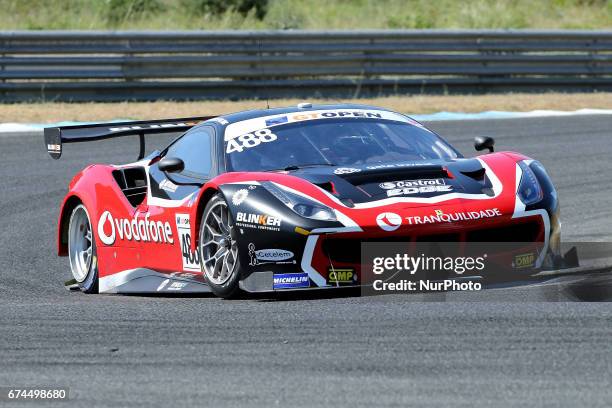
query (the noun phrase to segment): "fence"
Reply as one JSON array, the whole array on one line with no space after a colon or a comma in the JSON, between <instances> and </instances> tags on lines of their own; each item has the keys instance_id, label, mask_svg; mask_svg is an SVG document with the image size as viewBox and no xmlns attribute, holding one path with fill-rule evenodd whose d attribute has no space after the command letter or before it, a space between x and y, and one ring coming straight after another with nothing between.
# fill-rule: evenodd
<instances>
[{"instance_id":1,"label":"fence","mask_svg":"<svg viewBox=\"0 0 612 408\"><path fill-rule=\"evenodd\" d=\"M0 32L0 98L6 101L43 100L81 101L150 100L159 99L225 99L322 96L333 97L377 96L382 94L413 93L493 92L546 90L583 91L612 89L612 31L419 30L371 31L229 31L151 32L32 31Z\"/></svg>"}]
</instances>

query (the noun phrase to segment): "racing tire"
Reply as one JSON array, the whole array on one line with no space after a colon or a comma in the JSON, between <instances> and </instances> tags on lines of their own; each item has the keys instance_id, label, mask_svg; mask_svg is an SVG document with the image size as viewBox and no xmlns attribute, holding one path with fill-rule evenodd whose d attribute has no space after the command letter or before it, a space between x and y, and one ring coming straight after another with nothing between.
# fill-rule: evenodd
<instances>
[{"instance_id":1,"label":"racing tire","mask_svg":"<svg viewBox=\"0 0 612 408\"><path fill-rule=\"evenodd\" d=\"M202 214L199 233L198 248L200 252L201 266L205 279L214 294L225 299L238 297L241 293L239 286L241 267L238 254L238 245L232 218L226 202L222 196L217 194L207 203Z\"/></svg>"},{"instance_id":2,"label":"racing tire","mask_svg":"<svg viewBox=\"0 0 612 408\"><path fill-rule=\"evenodd\" d=\"M85 206L81 204L74 208L71 214L68 227L68 253L72 275L82 292L87 293L98 293L98 269L96 245L95 239L89 214Z\"/></svg>"}]
</instances>

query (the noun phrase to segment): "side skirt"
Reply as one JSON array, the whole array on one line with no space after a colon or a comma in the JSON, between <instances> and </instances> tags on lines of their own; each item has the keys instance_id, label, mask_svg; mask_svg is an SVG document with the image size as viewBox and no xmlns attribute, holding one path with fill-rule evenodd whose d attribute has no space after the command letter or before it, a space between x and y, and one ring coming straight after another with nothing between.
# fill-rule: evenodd
<instances>
[{"instance_id":1,"label":"side skirt","mask_svg":"<svg viewBox=\"0 0 612 408\"><path fill-rule=\"evenodd\" d=\"M210 288L205 283L160 273L146 268L138 268L121 272L105 277L99 278L99 293L135 294L174 293L210 293Z\"/></svg>"}]
</instances>

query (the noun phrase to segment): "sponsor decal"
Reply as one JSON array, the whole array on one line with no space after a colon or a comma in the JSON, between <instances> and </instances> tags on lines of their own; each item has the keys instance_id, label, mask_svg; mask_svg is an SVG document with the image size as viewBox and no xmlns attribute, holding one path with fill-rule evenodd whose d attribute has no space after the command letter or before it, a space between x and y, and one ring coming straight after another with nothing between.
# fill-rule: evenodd
<instances>
[{"instance_id":1,"label":"sponsor decal","mask_svg":"<svg viewBox=\"0 0 612 408\"><path fill-rule=\"evenodd\" d=\"M239 189L233 194L232 199L232 203L237 206L238 206L244 202L247 198L249 193L247 189Z\"/></svg>"},{"instance_id":2,"label":"sponsor decal","mask_svg":"<svg viewBox=\"0 0 612 408\"><path fill-rule=\"evenodd\" d=\"M157 291L167 290L170 291L179 291L183 289L183 288L187 286L186 282L173 281L168 287L168 283L170 283L170 279L165 279L165 280L161 282L161 283L156 290Z\"/></svg>"},{"instance_id":3,"label":"sponsor decal","mask_svg":"<svg viewBox=\"0 0 612 408\"><path fill-rule=\"evenodd\" d=\"M169 180L167 179L163 179L159 184L159 188L166 191L174 193L172 192L175 192L177 190L178 186Z\"/></svg>"},{"instance_id":4,"label":"sponsor decal","mask_svg":"<svg viewBox=\"0 0 612 408\"><path fill-rule=\"evenodd\" d=\"M281 124L289 122L288 121L288 117L286 116L279 116L281 117L276 117L268 119L265 120L266 127L267 126L272 126Z\"/></svg>"},{"instance_id":5,"label":"sponsor decal","mask_svg":"<svg viewBox=\"0 0 612 408\"><path fill-rule=\"evenodd\" d=\"M407 180L403 181L386 182L379 184L380 188L386 190L387 196L390 197L402 195L407 195L431 193L442 193L451 192L453 189L451 185L446 185L445 180L440 178L436 179Z\"/></svg>"},{"instance_id":6,"label":"sponsor decal","mask_svg":"<svg viewBox=\"0 0 612 408\"><path fill-rule=\"evenodd\" d=\"M515 256L514 259L512 266L516 269L520 269L533 267L535 264L536 258L536 254L532 252L530 253L520 254Z\"/></svg>"},{"instance_id":7,"label":"sponsor decal","mask_svg":"<svg viewBox=\"0 0 612 408\"><path fill-rule=\"evenodd\" d=\"M187 279L193 279L199 275L196 274L191 272L187 272L178 271L168 274L173 277L177 277Z\"/></svg>"},{"instance_id":8,"label":"sponsor decal","mask_svg":"<svg viewBox=\"0 0 612 408\"><path fill-rule=\"evenodd\" d=\"M194 251L191 250L191 239L190 218L188 214L176 214L175 217L178 237L180 244L180 248L183 267L183 270L188 271L194 271L201 272L200 259L200 255L199 248Z\"/></svg>"},{"instance_id":9,"label":"sponsor decal","mask_svg":"<svg viewBox=\"0 0 612 408\"><path fill-rule=\"evenodd\" d=\"M389 212L385 212L380 214L376 217L376 221L379 227L385 231L394 231L398 229L402 223L402 217L395 213Z\"/></svg>"},{"instance_id":10,"label":"sponsor decal","mask_svg":"<svg viewBox=\"0 0 612 408\"><path fill-rule=\"evenodd\" d=\"M180 127L193 126L200 122L169 122L167 123L144 125L143 126L137 125L130 126L110 127L109 130L111 132L117 132L137 130L162 129L167 128Z\"/></svg>"},{"instance_id":11,"label":"sponsor decal","mask_svg":"<svg viewBox=\"0 0 612 408\"><path fill-rule=\"evenodd\" d=\"M312 120L328 118L342 118L346 117L353 118L375 118L382 119L383 117L382 112L378 111L356 110L351 111L341 110L334 111L333 109L328 111L316 111L300 113L296 113L288 115L289 121L294 122L308 120Z\"/></svg>"},{"instance_id":12,"label":"sponsor decal","mask_svg":"<svg viewBox=\"0 0 612 408\"><path fill-rule=\"evenodd\" d=\"M290 251L279 249L264 249L256 251L256 257L258 260L275 262L280 261L284 261L293 258L294 254Z\"/></svg>"},{"instance_id":13,"label":"sponsor decal","mask_svg":"<svg viewBox=\"0 0 612 408\"><path fill-rule=\"evenodd\" d=\"M238 212L236 216L236 225L240 227L263 229L262 230L280 231L281 222L281 218L273 216L262 214L258 214L242 212Z\"/></svg>"},{"instance_id":14,"label":"sponsor decal","mask_svg":"<svg viewBox=\"0 0 612 408\"><path fill-rule=\"evenodd\" d=\"M341 269L335 268L328 268L328 283L357 283L358 277L354 269L350 268L345 268Z\"/></svg>"},{"instance_id":15,"label":"sponsor decal","mask_svg":"<svg viewBox=\"0 0 612 408\"><path fill-rule=\"evenodd\" d=\"M106 245L113 245L118 237L121 240L174 244L174 240L171 225L167 222L149 220L150 214L146 213L143 219L135 217L131 220L123 218L114 218L109 211L104 211L101 216L98 222L97 230L100 241Z\"/></svg>"},{"instance_id":16,"label":"sponsor decal","mask_svg":"<svg viewBox=\"0 0 612 408\"><path fill-rule=\"evenodd\" d=\"M370 170L384 169L393 168L402 168L413 167L430 166L435 165L435 163L427 162L406 162L402 163L393 163L373 165L366 166L365 169Z\"/></svg>"},{"instance_id":17,"label":"sponsor decal","mask_svg":"<svg viewBox=\"0 0 612 408\"><path fill-rule=\"evenodd\" d=\"M182 282L174 281L176 282L172 282L170 286L167 289L167 290L172 291L179 291L183 289L183 288L187 286L187 284L186 282Z\"/></svg>"},{"instance_id":18,"label":"sponsor decal","mask_svg":"<svg viewBox=\"0 0 612 408\"><path fill-rule=\"evenodd\" d=\"M295 264L295 260L291 260L294 258L294 253L290 251L281 249L268 249L256 250L255 244L251 243L248 246L249 256L250 260L249 265L254 266L273 263L278 264L288 264L290 263Z\"/></svg>"},{"instance_id":19,"label":"sponsor decal","mask_svg":"<svg viewBox=\"0 0 612 408\"><path fill-rule=\"evenodd\" d=\"M359 172L361 171L361 169L344 167L339 167L334 170L334 174L338 175L349 174Z\"/></svg>"},{"instance_id":20,"label":"sponsor decal","mask_svg":"<svg viewBox=\"0 0 612 408\"><path fill-rule=\"evenodd\" d=\"M338 175L349 174L363 171L364 170L377 170L382 169L405 168L415 167L430 166L435 165L435 163L427 162L406 162L402 163L391 163L385 164L369 165L362 168L340 167L334 170L334 174Z\"/></svg>"},{"instance_id":21,"label":"sponsor decal","mask_svg":"<svg viewBox=\"0 0 612 408\"><path fill-rule=\"evenodd\" d=\"M291 123L312 120L343 118L366 118L396 121L407 123L417 126L421 125L403 115L394 112L379 110L355 109L333 109L331 110L317 110L302 112L298 112L282 115L273 115L265 117L259 117L229 124L225 133L224 140L228 141L258 129Z\"/></svg>"},{"instance_id":22,"label":"sponsor decal","mask_svg":"<svg viewBox=\"0 0 612 408\"><path fill-rule=\"evenodd\" d=\"M457 212L446 214L441 209L435 210L435 215L425 216L412 216L406 217L406 219L410 225L428 224L435 223L446 223L464 221L474 220L497 217L502 215L498 208L490 209L477 211Z\"/></svg>"},{"instance_id":23,"label":"sponsor decal","mask_svg":"<svg viewBox=\"0 0 612 408\"><path fill-rule=\"evenodd\" d=\"M305 288L310 286L310 281L306 273L288 273L286 274L275 274L273 277L273 288L277 289Z\"/></svg>"}]
</instances>

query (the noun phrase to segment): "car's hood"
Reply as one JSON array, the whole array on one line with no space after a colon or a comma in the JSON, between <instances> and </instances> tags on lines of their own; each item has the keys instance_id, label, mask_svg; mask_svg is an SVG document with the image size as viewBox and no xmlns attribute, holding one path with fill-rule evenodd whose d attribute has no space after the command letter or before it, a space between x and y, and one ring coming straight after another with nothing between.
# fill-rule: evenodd
<instances>
[{"instance_id":1,"label":"car's hood","mask_svg":"<svg viewBox=\"0 0 612 408\"><path fill-rule=\"evenodd\" d=\"M314 167L291 171L291 175L304 179L331 193L344 203L360 204L390 199L401 198L404 203L419 206L436 201L436 197L447 196L469 198L485 198L495 196L501 186L498 176L494 172L484 161L477 159L457 159L420 162L399 162L349 167Z\"/></svg>"}]
</instances>

